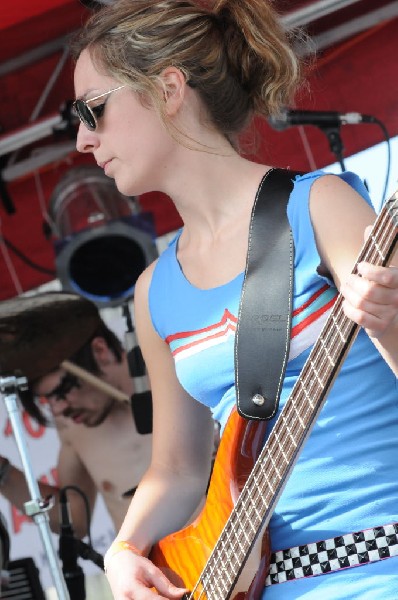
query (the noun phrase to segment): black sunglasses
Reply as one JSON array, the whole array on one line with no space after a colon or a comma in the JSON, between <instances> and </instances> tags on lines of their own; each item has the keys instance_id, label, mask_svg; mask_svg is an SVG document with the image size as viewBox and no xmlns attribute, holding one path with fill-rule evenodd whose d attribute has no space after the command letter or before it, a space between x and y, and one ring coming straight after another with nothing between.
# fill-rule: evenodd
<instances>
[{"instance_id":1,"label":"black sunglasses","mask_svg":"<svg viewBox=\"0 0 398 600\"><path fill-rule=\"evenodd\" d=\"M77 98L73 104L73 107L76 113L80 120L90 131L94 131L97 126L97 119L102 116L103 112L104 112L105 102L91 108L88 104L100 98L107 96L112 93L126 86L122 85L88 100L78 99Z\"/></svg>"}]
</instances>

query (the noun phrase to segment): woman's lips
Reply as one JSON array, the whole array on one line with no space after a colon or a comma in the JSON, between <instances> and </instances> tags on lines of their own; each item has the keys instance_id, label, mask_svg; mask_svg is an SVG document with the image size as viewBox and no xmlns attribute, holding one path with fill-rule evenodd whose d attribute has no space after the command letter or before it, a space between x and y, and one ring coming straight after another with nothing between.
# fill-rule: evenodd
<instances>
[{"instance_id":1,"label":"woman's lips","mask_svg":"<svg viewBox=\"0 0 398 600\"><path fill-rule=\"evenodd\" d=\"M109 160L102 162L97 163L99 167L103 169L104 171L106 167L109 163L110 163L112 159L109 159Z\"/></svg>"}]
</instances>

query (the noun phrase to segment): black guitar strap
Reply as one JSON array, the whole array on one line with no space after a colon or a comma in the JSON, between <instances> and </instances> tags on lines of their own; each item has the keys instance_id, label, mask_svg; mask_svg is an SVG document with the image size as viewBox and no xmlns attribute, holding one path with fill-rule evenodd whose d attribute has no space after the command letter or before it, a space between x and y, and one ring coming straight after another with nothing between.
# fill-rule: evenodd
<instances>
[{"instance_id":1,"label":"black guitar strap","mask_svg":"<svg viewBox=\"0 0 398 600\"><path fill-rule=\"evenodd\" d=\"M293 180L298 173L282 169L271 169L263 178L253 206L249 231L248 252L235 341L235 377L237 404L237 410L242 417L249 419L271 419L276 413L289 353L293 288L294 243L287 217L287 203L293 187Z\"/></svg>"}]
</instances>

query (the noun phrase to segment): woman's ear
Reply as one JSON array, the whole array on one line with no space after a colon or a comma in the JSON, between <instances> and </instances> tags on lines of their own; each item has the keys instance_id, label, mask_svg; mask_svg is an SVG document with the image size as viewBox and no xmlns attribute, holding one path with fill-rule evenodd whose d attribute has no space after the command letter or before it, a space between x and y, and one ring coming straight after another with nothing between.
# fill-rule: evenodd
<instances>
[{"instance_id":1,"label":"woman's ear","mask_svg":"<svg viewBox=\"0 0 398 600\"><path fill-rule=\"evenodd\" d=\"M186 78L182 71L176 67L170 66L163 70L160 76L160 80L162 89L165 112L170 116L174 116L179 111L184 99L186 91Z\"/></svg>"}]
</instances>

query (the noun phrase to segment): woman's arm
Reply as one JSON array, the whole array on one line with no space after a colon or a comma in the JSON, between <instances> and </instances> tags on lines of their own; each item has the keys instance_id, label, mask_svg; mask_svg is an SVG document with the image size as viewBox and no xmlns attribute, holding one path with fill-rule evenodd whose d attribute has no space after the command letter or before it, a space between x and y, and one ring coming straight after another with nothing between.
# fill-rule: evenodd
<instances>
[{"instance_id":1,"label":"woman's arm","mask_svg":"<svg viewBox=\"0 0 398 600\"><path fill-rule=\"evenodd\" d=\"M351 274L360 250L367 235L376 218L375 212L349 185L336 176L326 176L317 180L313 185L310 196L310 212L318 248L323 265L331 274L337 286L344 295L344 310L347 316L366 329L373 342L393 371L398 375L398 260L396 252L389 267L378 267L365 263L358 265L359 275Z\"/></svg>"},{"instance_id":2,"label":"woman's arm","mask_svg":"<svg viewBox=\"0 0 398 600\"><path fill-rule=\"evenodd\" d=\"M154 330L148 310L148 291L152 270L151 266L140 278L135 289L135 318L138 338L150 379L153 401L153 447L151 464L138 487L116 539L130 542L143 553L147 554L154 542L183 527L190 521L204 497L210 472L214 440L214 422L208 409L196 401L182 388L177 379L173 359L167 345ZM109 566L108 575L115 598L130 597L125 595L126 589L136 599L137 586L151 587L156 586L161 593L165 593L164 585L168 586L158 570L147 559L139 559L128 551L123 551L112 557ZM172 591L169 597L177 597Z\"/></svg>"}]
</instances>

